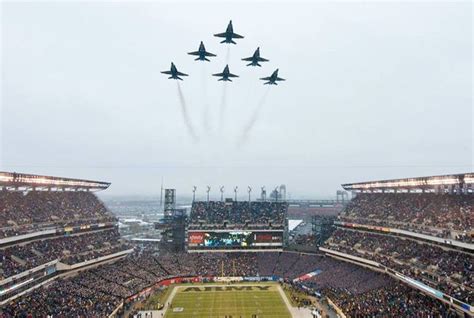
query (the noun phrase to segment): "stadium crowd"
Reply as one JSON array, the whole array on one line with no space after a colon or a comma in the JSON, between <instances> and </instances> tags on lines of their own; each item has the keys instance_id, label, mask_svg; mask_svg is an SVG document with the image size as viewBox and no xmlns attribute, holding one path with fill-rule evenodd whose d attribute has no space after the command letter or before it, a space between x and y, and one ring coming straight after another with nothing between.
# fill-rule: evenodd
<instances>
[{"instance_id":1,"label":"stadium crowd","mask_svg":"<svg viewBox=\"0 0 474 318\"><path fill-rule=\"evenodd\" d=\"M469 242L474 242L474 195L461 195L425 193L360 193L346 206L340 220L348 222L397 228L434 236Z\"/></svg>"},{"instance_id":2,"label":"stadium crowd","mask_svg":"<svg viewBox=\"0 0 474 318\"><path fill-rule=\"evenodd\" d=\"M370 259L409 276L421 280L425 283L467 303L471 303L474 298L474 255L470 253L444 248L437 245L421 242L406 238L340 228L335 231L331 239L327 241L325 247L345 253Z\"/></svg>"},{"instance_id":3,"label":"stadium crowd","mask_svg":"<svg viewBox=\"0 0 474 318\"><path fill-rule=\"evenodd\" d=\"M436 313L448 313L447 307L395 282L386 275L378 274L355 265L320 255L312 255L287 252L233 253L205 253L195 254L162 252L158 254L150 250L137 250L132 254L114 263L107 264L88 270L80 272L74 277L53 282L25 296L12 301L2 309L1 318L38 316L79 317L104 316L110 313L123 300L167 277L185 276L235 276L254 275L269 276L276 275L285 278L290 283L296 278L311 271L318 270L319 274L308 280L296 282L297 287L304 285L308 288L329 297L352 316L356 317L370 313L372 317L384 317L384 305L391 309L390 313L398 313L402 316L415 312L424 313L419 317L437 317ZM434 315L424 315L429 312Z\"/></svg>"},{"instance_id":4,"label":"stadium crowd","mask_svg":"<svg viewBox=\"0 0 474 318\"><path fill-rule=\"evenodd\" d=\"M0 191L0 212L2 216L0 219L0 238L3 238L61 226L73 226L81 224L90 224L100 222L115 222L116 218L111 214L100 200L92 192L74 191L30 191L26 194L18 191L5 191Z\"/></svg>"},{"instance_id":5,"label":"stadium crowd","mask_svg":"<svg viewBox=\"0 0 474 318\"><path fill-rule=\"evenodd\" d=\"M63 236L46 239L36 240L26 243L0 249L0 260L2 265L0 273L0 277L8 277L57 259L68 264L73 264L114 253L129 248L128 244L121 242L119 231L115 228L91 232L89 232L77 235Z\"/></svg>"},{"instance_id":6,"label":"stadium crowd","mask_svg":"<svg viewBox=\"0 0 474 318\"><path fill-rule=\"evenodd\" d=\"M245 228L263 226L267 226L271 223L273 228L277 227L280 228L285 224L286 215L289 205L285 202L238 202L234 201L230 202L212 201L195 201L192 206L189 223L191 228L214 227L220 227L225 226L228 228L235 226L241 229L243 224Z\"/></svg>"}]
</instances>

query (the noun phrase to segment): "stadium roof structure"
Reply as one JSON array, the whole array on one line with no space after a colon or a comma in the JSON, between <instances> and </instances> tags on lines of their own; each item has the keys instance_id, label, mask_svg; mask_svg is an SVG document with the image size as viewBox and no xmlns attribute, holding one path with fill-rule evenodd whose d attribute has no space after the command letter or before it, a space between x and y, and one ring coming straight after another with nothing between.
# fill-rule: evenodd
<instances>
[{"instance_id":1,"label":"stadium roof structure","mask_svg":"<svg viewBox=\"0 0 474 318\"><path fill-rule=\"evenodd\" d=\"M29 174L18 173L14 172L0 172L0 188L7 189L40 190L78 190L95 191L107 189L110 185L110 183L105 182L80 179L67 178Z\"/></svg>"},{"instance_id":2,"label":"stadium roof structure","mask_svg":"<svg viewBox=\"0 0 474 318\"><path fill-rule=\"evenodd\" d=\"M462 192L467 193L474 188L474 173L466 173L460 174L434 176L396 179L373 181L354 183L342 184L342 186L345 190L352 191L360 191L362 192L367 191L404 190L424 190L422 191L431 190L438 191L447 190L451 192Z\"/></svg>"}]
</instances>

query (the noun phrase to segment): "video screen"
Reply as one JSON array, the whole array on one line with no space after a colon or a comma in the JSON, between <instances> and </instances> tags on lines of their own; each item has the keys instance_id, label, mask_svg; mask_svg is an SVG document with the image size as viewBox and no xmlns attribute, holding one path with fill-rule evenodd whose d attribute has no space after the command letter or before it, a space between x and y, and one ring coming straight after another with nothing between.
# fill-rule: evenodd
<instances>
[{"instance_id":1,"label":"video screen","mask_svg":"<svg viewBox=\"0 0 474 318\"><path fill-rule=\"evenodd\" d=\"M196 247L209 249L216 248L251 248L268 246L269 247L281 247L283 243L283 232L265 232L243 231L213 232L209 231L204 232L188 232L188 247Z\"/></svg>"}]
</instances>

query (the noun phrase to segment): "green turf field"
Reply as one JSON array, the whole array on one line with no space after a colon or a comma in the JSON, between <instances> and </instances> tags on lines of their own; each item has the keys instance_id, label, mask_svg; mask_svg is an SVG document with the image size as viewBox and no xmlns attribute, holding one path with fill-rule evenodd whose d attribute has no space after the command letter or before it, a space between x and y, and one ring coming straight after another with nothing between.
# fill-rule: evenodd
<instances>
[{"instance_id":1,"label":"green turf field","mask_svg":"<svg viewBox=\"0 0 474 318\"><path fill-rule=\"evenodd\" d=\"M178 287L176 294L172 301L172 308L168 308L165 317L168 318L180 317L201 318L222 318L232 316L232 318L252 318L252 315L257 315L258 318L292 318L278 290L276 284L256 284L254 285L224 285L218 286L214 285L210 286L203 285L199 286L184 286Z\"/></svg>"}]
</instances>

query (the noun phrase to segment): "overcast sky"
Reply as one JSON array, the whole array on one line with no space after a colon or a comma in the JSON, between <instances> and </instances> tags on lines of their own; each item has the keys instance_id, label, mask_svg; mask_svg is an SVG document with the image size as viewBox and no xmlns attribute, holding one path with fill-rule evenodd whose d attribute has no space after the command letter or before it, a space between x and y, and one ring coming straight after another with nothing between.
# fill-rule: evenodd
<instances>
[{"instance_id":1,"label":"overcast sky","mask_svg":"<svg viewBox=\"0 0 474 318\"><path fill-rule=\"evenodd\" d=\"M289 1L270 3L138 3L108 2L104 3L68 2L2 3L2 77L0 170L96 179L113 182L108 194L158 194L162 176L166 187L177 188L179 195L190 194L194 184L202 195L208 183L217 197L219 185L225 185L230 197L233 185L239 185L243 197L247 185L272 187L284 183L293 197L332 197L343 182L464 172L473 171L472 50L472 6L470 2L442 2L298 3ZM182 72L190 74L181 85L189 115L200 141L192 141L184 123L176 83L159 72L168 69L172 60ZM237 45L220 44L213 34L224 31L231 18L236 32L245 36ZM186 53L197 49L202 39L208 51L219 55L210 62L196 62ZM246 67L241 58L251 56L258 45L262 56L271 60L260 68ZM210 74L221 72L228 60L231 72L241 75L232 83L219 82ZM286 81L277 86L265 86L257 78L270 75L277 67ZM260 102L261 109L245 143L237 142ZM223 104L225 108L222 121L219 114Z\"/></svg>"}]
</instances>

